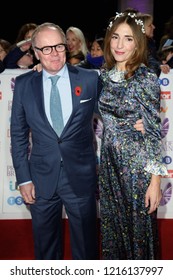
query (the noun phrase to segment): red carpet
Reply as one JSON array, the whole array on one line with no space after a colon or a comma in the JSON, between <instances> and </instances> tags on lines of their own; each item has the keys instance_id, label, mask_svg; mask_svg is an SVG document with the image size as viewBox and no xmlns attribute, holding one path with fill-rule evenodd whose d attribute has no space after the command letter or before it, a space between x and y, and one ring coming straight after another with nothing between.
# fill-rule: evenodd
<instances>
[{"instance_id":1,"label":"red carpet","mask_svg":"<svg viewBox=\"0 0 173 280\"><path fill-rule=\"evenodd\" d=\"M22 220L18 219L20 220L0 220L0 260L30 260L34 259L33 241L32 236L32 228L31 221L30 219ZM64 259L69 260L71 259L70 243L69 238L69 230L68 223L66 219L64 219L64 235L65 233L64 240Z\"/></svg>"},{"instance_id":2,"label":"red carpet","mask_svg":"<svg viewBox=\"0 0 173 280\"><path fill-rule=\"evenodd\" d=\"M33 244L32 235L31 220L0 220L0 260L30 260L34 259ZM162 260L173 260L173 219L159 219L159 228L161 247L161 254ZM68 220L64 218L64 235L65 233L64 252L65 252L64 259L69 260L71 259L70 243L69 238L69 233Z\"/></svg>"}]
</instances>

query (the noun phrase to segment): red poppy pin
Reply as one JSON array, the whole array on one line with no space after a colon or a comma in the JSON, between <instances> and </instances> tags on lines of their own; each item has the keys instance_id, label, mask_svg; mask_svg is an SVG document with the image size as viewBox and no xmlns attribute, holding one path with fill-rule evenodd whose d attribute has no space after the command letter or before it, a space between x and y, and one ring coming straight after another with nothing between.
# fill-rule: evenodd
<instances>
[{"instance_id":1,"label":"red poppy pin","mask_svg":"<svg viewBox=\"0 0 173 280\"><path fill-rule=\"evenodd\" d=\"M76 86L75 89L75 94L76 96L80 96L82 91L82 88L80 86Z\"/></svg>"}]
</instances>

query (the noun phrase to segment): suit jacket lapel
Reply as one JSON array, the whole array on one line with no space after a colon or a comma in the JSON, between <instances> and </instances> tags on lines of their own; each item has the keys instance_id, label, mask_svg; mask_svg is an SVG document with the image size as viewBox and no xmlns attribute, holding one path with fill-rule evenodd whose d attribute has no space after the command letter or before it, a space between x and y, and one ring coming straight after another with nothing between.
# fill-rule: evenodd
<instances>
[{"instance_id":1,"label":"suit jacket lapel","mask_svg":"<svg viewBox=\"0 0 173 280\"><path fill-rule=\"evenodd\" d=\"M71 85L72 103L73 107L72 112L72 114L74 110L75 112L76 106L77 108L80 103L81 95L81 85L80 87L81 81L78 74L78 69L74 68L76 67L71 67L71 65L68 65L69 72L69 76Z\"/></svg>"},{"instance_id":2,"label":"suit jacket lapel","mask_svg":"<svg viewBox=\"0 0 173 280\"><path fill-rule=\"evenodd\" d=\"M33 80L33 92L35 92L35 99L38 107L38 111L39 111L41 117L44 118L48 125L51 127L51 126L48 120L45 112L44 101L43 85L42 80L42 72L39 72L37 76Z\"/></svg>"}]
</instances>

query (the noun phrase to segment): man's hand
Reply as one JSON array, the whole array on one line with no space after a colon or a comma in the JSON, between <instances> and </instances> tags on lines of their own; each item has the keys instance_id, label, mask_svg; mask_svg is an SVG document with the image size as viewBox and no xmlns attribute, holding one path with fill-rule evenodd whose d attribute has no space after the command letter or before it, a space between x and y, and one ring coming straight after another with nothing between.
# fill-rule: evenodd
<instances>
[{"instance_id":1,"label":"man's hand","mask_svg":"<svg viewBox=\"0 0 173 280\"><path fill-rule=\"evenodd\" d=\"M19 186L19 188L21 195L22 196L24 201L26 202L24 203L31 204L35 203L35 188L33 184L34 183L30 183L23 185Z\"/></svg>"}]
</instances>

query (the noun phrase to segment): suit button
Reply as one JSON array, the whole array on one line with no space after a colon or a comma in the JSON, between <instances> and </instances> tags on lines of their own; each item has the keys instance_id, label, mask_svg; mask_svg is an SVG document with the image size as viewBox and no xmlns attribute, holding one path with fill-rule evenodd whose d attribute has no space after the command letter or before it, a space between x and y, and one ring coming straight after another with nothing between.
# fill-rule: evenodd
<instances>
[{"instance_id":1,"label":"suit button","mask_svg":"<svg viewBox=\"0 0 173 280\"><path fill-rule=\"evenodd\" d=\"M59 145L61 142L62 144L62 140L58 140Z\"/></svg>"}]
</instances>

